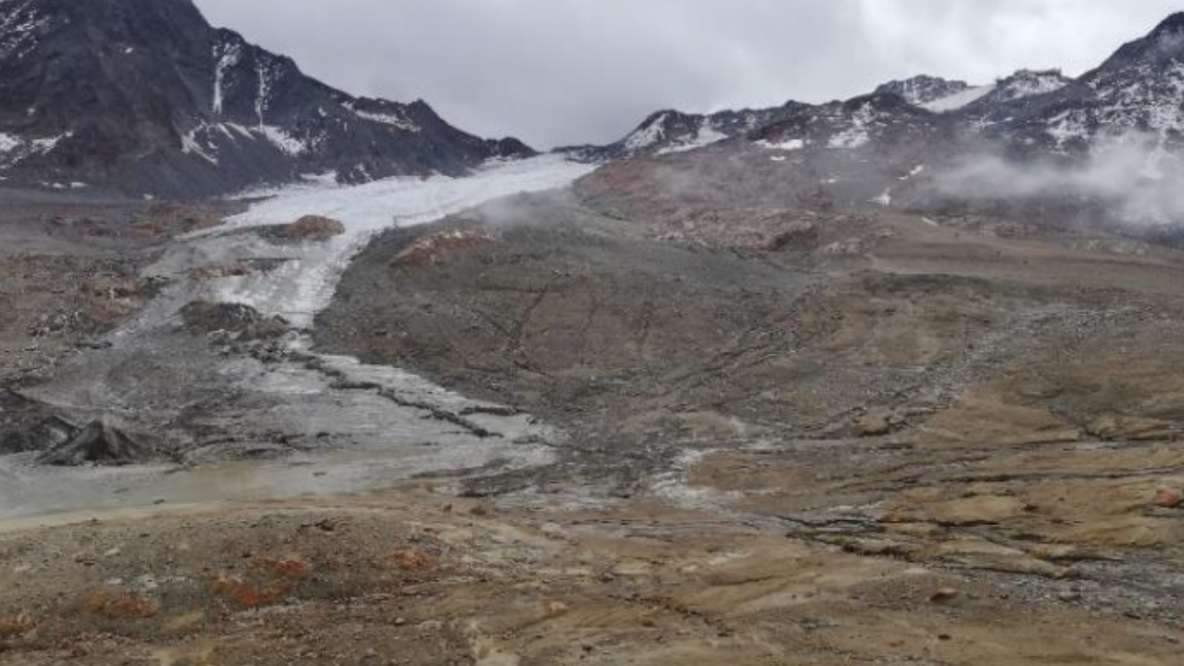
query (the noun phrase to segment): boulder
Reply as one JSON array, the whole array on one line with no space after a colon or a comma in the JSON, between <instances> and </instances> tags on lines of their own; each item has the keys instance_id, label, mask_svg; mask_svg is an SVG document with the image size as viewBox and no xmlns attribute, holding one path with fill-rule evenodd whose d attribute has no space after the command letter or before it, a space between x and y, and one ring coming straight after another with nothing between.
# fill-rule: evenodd
<instances>
[{"instance_id":1,"label":"boulder","mask_svg":"<svg viewBox=\"0 0 1184 666\"><path fill-rule=\"evenodd\" d=\"M69 440L48 450L37 458L38 464L57 466L81 466L85 465L118 466L148 462L155 457L153 448L143 443L141 439L131 434L119 423L109 418L105 418L93 422L80 430Z\"/></svg>"},{"instance_id":2,"label":"boulder","mask_svg":"<svg viewBox=\"0 0 1184 666\"><path fill-rule=\"evenodd\" d=\"M0 454L9 454L44 450L62 444L77 433L78 428L61 417L50 407L8 390L0 389Z\"/></svg>"},{"instance_id":3,"label":"boulder","mask_svg":"<svg viewBox=\"0 0 1184 666\"><path fill-rule=\"evenodd\" d=\"M865 415L856 420L855 425L856 432L862 437L875 437L888 435L892 432L893 426L892 415L882 412L873 412Z\"/></svg>"},{"instance_id":4,"label":"boulder","mask_svg":"<svg viewBox=\"0 0 1184 666\"><path fill-rule=\"evenodd\" d=\"M281 228L281 233L284 239L292 241L308 241L323 242L344 234L346 230L345 226L342 222L322 216L309 215L303 217L291 224Z\"/></svg>"},{"instance_id":5,"label":"boulder","mask_svg":"<svg viewBox=\"0 0 1184 666\"><path fill-rule=\"evenodd\" d=\"M249 306L243 304L196 301L188 304L179 312L187 331L198 334L209 334L219 332L230 333L244 340L257 340L278 338L288 332L288 322L280 316L268 317Z\"/></svg>"}]
</instances>

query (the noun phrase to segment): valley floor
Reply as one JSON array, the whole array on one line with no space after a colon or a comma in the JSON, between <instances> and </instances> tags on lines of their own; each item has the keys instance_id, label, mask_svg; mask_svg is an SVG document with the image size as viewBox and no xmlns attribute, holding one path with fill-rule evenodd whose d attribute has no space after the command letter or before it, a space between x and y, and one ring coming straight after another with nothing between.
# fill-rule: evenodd
<instances>
[{"instance_id":1,"label":"valley floor","mask_svg":"<svg viewBox=\"0 0 1184 666\"><path fill-rule=\"evenodd\" d=\"M630 213L627 206L590 197L582 186L497 200L433 223L383 232L335 278L332 302L315 316L309 341L320 362L240 338L207 352L204 332L159 325L151 340L224 359L249 358L271 378L325 370L325 358L358 357L371 384L347 376L326 389L343 405L397 391L372 368L402 368L449 391L421 390L406 414L474 418L424 426L399 446L466 447L490 454L475 467L439 467L356 492L144 506L0 521L0 663L176 666L456 664L491 666L570 664L1178 664L1184 645L1184 485L1184 253L1117 237L995 226L995 221L916 216L884 210ZM6 386L45 396L81 395L79 379L121 350L117 345L29 376L24 325L3 332L18 361L2 361ZM266 435L251 419L275 418L280 395L302 409L321 409L299 382L273 389L259 409L202 421L202 436L251 424L251 435L217 450L241 452ZM118 250L129 279L199 253L161 244ZM65 251L29 244L30 253L0 255L0 267L31 281L41 274L27 267L96 243L85 239ZM312 485L341 472L310 458L318 449L292 435L284 459ZM6 297L30 311L77 297L42 280ZM128 289L126 311L107 326L144 319L161 297ZM365 443L374 429L340 430L325 447ZM109 328L41 335L67 348ZM310 315L255 303L263 314ZM111 370L106 387L136 384ZM152 288L188 298L174 283Z\"/></svg>"}]
</instances>

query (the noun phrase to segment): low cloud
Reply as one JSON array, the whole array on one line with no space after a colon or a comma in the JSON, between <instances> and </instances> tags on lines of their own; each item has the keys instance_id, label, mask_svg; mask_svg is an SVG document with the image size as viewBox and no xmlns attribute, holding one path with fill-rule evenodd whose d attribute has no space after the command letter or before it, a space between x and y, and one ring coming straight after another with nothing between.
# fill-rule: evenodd
<instances>
[{"instance_id":1,"label":"low cloud","mask_svg":"<svg viewBox=\"0 0 1184 666\"><path fill-rule=\"evenodd\" d=\"M1184 189L1179 186L1184 180L1184 161L1164 150L1160 137L1140 134L1129 134L1102 141L1088 156L1062 162L1019 163L996 155L980 155L963 158L952 168L946 170L933 181L937 192L945 197L970 201L1013 201L1054 200L1100 211L1109 219L1130 224L1147 225L1170 224L1184 220Z\"/></svg>"}]
</instances>

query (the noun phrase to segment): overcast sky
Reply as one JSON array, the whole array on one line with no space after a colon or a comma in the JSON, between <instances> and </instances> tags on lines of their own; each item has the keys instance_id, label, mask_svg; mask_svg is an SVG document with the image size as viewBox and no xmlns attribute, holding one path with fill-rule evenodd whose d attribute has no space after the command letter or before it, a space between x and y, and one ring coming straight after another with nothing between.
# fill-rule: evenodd
<instances>
[{"instance_id":1,"label":"overcast sky","mask_svg":"<svg viewBox=\"0 0 1184 666\"><path fill-rule=\"evenodd\" d=\"M448 120L466 130L487 136L516 135L537 147L616 140L654 110L672 108L694 111L779 104L789 99L818 102L861 95L883 81L924 73L984 83L1018 69L1060 67L1073 76L1094 67L1123 43L1142 35L1173 11L1184 9L1182 0L556 0L196 0L213 24L237 29L249 40L295 58L306 72L350 93L408 101L425 98Z\"/></svg>"}]
</instances>

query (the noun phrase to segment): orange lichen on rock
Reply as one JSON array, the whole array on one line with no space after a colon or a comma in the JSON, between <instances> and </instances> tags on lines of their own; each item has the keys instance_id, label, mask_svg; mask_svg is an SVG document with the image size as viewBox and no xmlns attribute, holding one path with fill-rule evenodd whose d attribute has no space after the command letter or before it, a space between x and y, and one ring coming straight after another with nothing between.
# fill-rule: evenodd
<instances>
[{"instance_id":1,"label":"orange lichen on rock","mask_svg":"<svg viewBox=\"0 0 1184 666\"><path fill-rule=\"evenodd\" d=\"M158 607L149 600L122 590L100 590L91 591L84 600L84 606L87 611L112 619L124 619L147 618L155 616L159 611Z\"/></svg>"},{"instance_id":2,"label":"orange lichen on rock","mask_svg":"<svg viewBox=\"0 0 1184 666\"><path fill-rule=\"evenodd\" d=\"M223 572L214 583L213 592L241 606L251 608L275 604L292 591L294 582L307 579L311 572L311 567L300 555L283 558L255 558L251 567L256 579L266 579L261 581L249 580Z\"/></svg>"},{"instance_id":3,"label":"orange lichen on rock","mask_svg":"<svg viewBox=\"0 0 1184 666\"><path fill-rule=\"evenodd\" d=\"M420 572L434 569L438 567L439 563L438 559L431 555L418 550L396 550L389 556L389 560L403 570Z\"/></svg>"},{"instance_id":4,"label":"orange lichen on rock","mask_svg":"<svg viewBox=\"0 0 1184 666\"><path fill-rule=\"evenodd\" d=\"M302 580L309 576L311 569L303 559L297 556L283 559L259 558L254 561L255 568L276 580Z\"/></svg>"},{"instance_id":5,"label":"orange lichen on rock","mask_svg":"<svg viewBox=\"0 0 1184 666\"><path fill-rule=\"evenodd\" d=\"M25 614L12 617L0 617L0 639L10 639L19 637L29 633L35 628L35 624L31 617Z\"/></svg>"},{"instance_id":6,"label":"orange lichen on rock","mask_svg":"<svg viewBox=\"0 0 1184 666\"><path fill-rule=\"evenodd\" d=\"M238 577L222 573L213 586L213 592L243 607L254 608L274 604L287 594L290 590L290 583L282 580L277 580L262 586L257 586L249 583Z\"/></svg>"}]
</instances>

